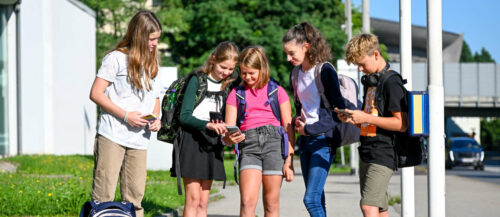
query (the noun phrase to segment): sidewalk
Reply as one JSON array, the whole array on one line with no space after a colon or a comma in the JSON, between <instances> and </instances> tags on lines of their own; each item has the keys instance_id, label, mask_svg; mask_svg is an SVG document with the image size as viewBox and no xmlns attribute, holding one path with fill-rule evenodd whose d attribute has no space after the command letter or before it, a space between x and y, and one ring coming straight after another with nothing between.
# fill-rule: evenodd
<instances>
[{"instance_id":1,"label":"sidewalk","mask_svg":"<svg viewBox=\"0 0 500 217\"><path fill-rule=\"evenodd\" d=\"M345 175L329 175L325 188L327 209L327 215L338 217L349 217L362 216L359 206L360 195L359 190L359 180L357 176ZM284 181L281 191L280 200L280 216L301 217L305 217L309 215L302 201L305 190L304 182L302 176L298 160L295 160L295 179L290 183ZM220 188L218 195L223 195L222 199L209 203L208 208L208 217L235 217L239 216L239 207L240 197L238 185L226 186L226 189ZM396 192L392 195L399 195L399 176L394 176L391 180L389 188L391 192ZM256 216L263 217L264 213L262 203L262 199L260 196L256 212ZM389 207L389 216L394 217L400 217L393 207Z\"/></svg>"}]
</instances>

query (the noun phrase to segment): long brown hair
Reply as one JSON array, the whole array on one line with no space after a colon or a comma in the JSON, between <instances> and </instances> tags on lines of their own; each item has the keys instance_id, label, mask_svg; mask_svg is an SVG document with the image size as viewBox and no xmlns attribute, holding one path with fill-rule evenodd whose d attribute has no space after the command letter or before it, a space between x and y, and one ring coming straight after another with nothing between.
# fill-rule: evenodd
<instances>
[{"instance_id":1,"label":"long brown hair","mask_svg":"<svg viewBox=\"0 0 500 217\"><path fill-rule=\"evenodd\" d=\"M308 22L303 22L292 27L294 28L289 29L282 39L282 43L284 44L293 40L298 44L308 43L310 44L308 52L306 52L306 57L311 65L313 65L319 62L323 62L328 61L332 59L331 49L325 39L317 29Z\"/></svg>"},{"instance_id":2,"label":"long brown hair","mask_svg":"<svg viewBox=\"0 0 500 217\"><path fill-rule=\"evenodd\" d=\"M128 29L126 34L119 42L115 49L128 55L128 79L132 85L138 89L145 89L149 91L152 89L151 80L157 76L158 72L159 60L157 54L157 50L150 51L149 44L149 37L151 33L161 32L161 25L154 13L147 11L140 11L133 16L128 26ZM143 86L143 79L144 81L144 88Z\"/></svg>"},{"instance_id":3,"label":"long brown hair","mask_svg":"<svg viewBox=\"0 0 500 217\"><path fill-rule=\"evenodd\" d=\"M239 58L238 62L239 66L244 66L255 69L259 69L259 78L255 87L255 88L259 89L265 86L269 82L270 78L270 70L267 58L266 59L265 49L260 46L249 46L242 51ZM242 85L246 85L246 83L242 78ZM240 72L241 74L241 69Z\"/></svg>"},{"instance_id":4,"label":"long brown hair","mask_svg":"<svg viewBox=\"0 0 500 217\"><path fill-rule=\"evenodd\" d=\"M232 60L237 63L238 59L239 51L238 47L231 42L225 41L218 44L214 50L209 56L205 63L201 68L201 72L202 71L207 74L211 74L214 70L215 64L223 62L227 60ZM222 80L221 90L223 90L236 79L231 75Z\"/></svg>"}]
</instances>

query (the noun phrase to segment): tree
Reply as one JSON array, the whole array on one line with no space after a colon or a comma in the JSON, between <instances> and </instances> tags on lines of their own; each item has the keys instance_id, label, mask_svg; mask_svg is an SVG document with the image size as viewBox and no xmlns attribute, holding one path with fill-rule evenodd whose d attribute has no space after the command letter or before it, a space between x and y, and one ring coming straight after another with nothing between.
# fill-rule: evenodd
<instances>
[{"instance_id":1,"label":"tree","mask_svg":"<svg viewBox=\"0 0 500 217\"><path fill-rule=\"evenodd\" d=\"M491 150L500 151L500 119L490 119L492 120L485 119L481 119L480 123L481 125L481 142L485 147L486 150Z\"/></svg>"},{"instance_id":2,"label":"tree","mask_svg":"<svg viewBox=\"0 0 500 217\"><path fill-rule=\"evenodd\" d=\"M460 58L460 62L475 62L475 61L469 46L464 39L463 43L462 50Z\"/></svg>"},{"instance_id":3,"label":"tree","mask_svg":"<svg viewBox=\"0 0 500 217\"><path fill-rule=\"evenodd\" d=\"M477 62L494 62L496 61L492 58L490 53L483 47L480 53L475 52L474 59Z\"/></svg>"},{"instance_id":4,"label":"tree","mask_svg":"<svg viewBox=\"0 0 500 217\"><path fill-rule=\"evenodd\" d=\"M319 0L304 1L298 0L286 0L282 1L274 0L229 0L199 1L195 3L187 0L183 2L185 14L181 19L185 21L188 26L178 31L166 33L169 42L169 46L174 62L179 63L179 70L182 75L201 65L215 46L220 42L227 40L234 42L242 49L249 45L260 45L265 48L269 59L272 75L285 87L289 86L288 78L292 67L286 60L282 47L281 38L288 29L303 21L307 21L319 29L330 45L335 58L343 57L343 48L347 38L339 26L345 21L342 0L325 1Z\"/></svg>"}]
</instances>

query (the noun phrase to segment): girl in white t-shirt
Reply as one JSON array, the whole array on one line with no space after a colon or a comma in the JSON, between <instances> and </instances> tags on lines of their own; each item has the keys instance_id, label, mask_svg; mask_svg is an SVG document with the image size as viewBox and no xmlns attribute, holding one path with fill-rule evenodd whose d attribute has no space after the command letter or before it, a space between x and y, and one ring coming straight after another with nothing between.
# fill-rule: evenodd
<instances>
[{"instance_id":1,"label":"girl in white t-shirt","mask_svg":"<svg viewBox=\"0 0 500 217\"><path fill-rule=\"evenodd\" d=\"M160 23L154 14L148 11L139 11L131 20L126 34L114 49L103 58L101 66L91 89L90 99L101 107L94 149L94 169L92 195L92 200L105 201L113 201L115 197L115 188L120 175L120 189L122 201L133 202L138 216L143 217L143 210L141 203L145 191L146 171L146 151L152 131L156 133L160 128L160 120L147 120L145 116L152 115L158 117L160 109L159 91L155 84L159 64L156 47L162 30Z\"/></svg>"}]
</instances>

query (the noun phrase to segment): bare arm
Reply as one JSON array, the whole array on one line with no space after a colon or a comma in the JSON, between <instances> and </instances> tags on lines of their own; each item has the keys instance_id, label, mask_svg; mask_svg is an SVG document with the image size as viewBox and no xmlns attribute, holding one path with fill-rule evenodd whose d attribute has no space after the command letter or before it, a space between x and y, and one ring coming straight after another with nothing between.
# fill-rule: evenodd
<instances>
[{"instance_id":1,"label":"bare arm","mask_svg":"<svg viewBox=\"0 0 500 217\"><path fill-rule=\"evenodd\" d=\"M353 124L359 124L366 123L371 124L386 130L392 131L403 132L407 130L406 115L408 115L404 112L392 112L393 117L384 117L374 116L363 111L359 110L349 110L345 109L349 112L352 113L351 118Z\"/></svg>"},{"instance_id":2,"label":"bare arm","mask_svg":"<svg viewBox=\"0 0 500 217\"><path fill-rule=\"evenodd\" d=\"M90 99L103 109L105 111L122 120L124 120L126 113L127 115L127 122L130 126L135 127L145 126L149 122L146 120L141 118L141 113L137 111L132 111L128 112L118 106L111 101L105 94L105 89L109 86L110 82L101 78L96 77L91 89L90 95ZM159 107L158 110L159 112Z\"/></svg>"},{"instance_id":3,"label":"bare arm","mask_svg":"<svg viewBox=\"0 0 500 217\"><path fill-rule=\"evenodd\" d=\"M154 109L153 110L153 114L157 117L159 117L156 120L151 122L149 128L151 131L156 132L161 128L161 123L159 118L160 108L160 102L159 98L156 98L155 103Z\"/></svg>"},{"instance_id":4,"label":"bare arm","mask_svg":"<svg viewBox=\"0 0 500 217\"><path fill-rule=\"evenodd\" d=\"M295 134L292 123L292 113L291 109L290 100L289 100L281 104L280 105L281 123L288 135L288 141L289 151L283 167L283 174L285 178L285 180L289 182L293 180L294 176L293 159L294 152Z\"/></svg>"},{"instance_id":5,"label":"bare arm","mask_svg":"<svg viewBox=\"0 0 500 217\"><path fill-rule=\"evenodd\" d=\"M225 122L227 126L236 126L237 112L237 108L234 106L226 103L225 113ZM244 140L245 138L245 134L241 133L241 134L237 132L230 135L227 131L224 137L224 142L227 144L235 144L240 142Z\"/></svg>"}]
</instances>

